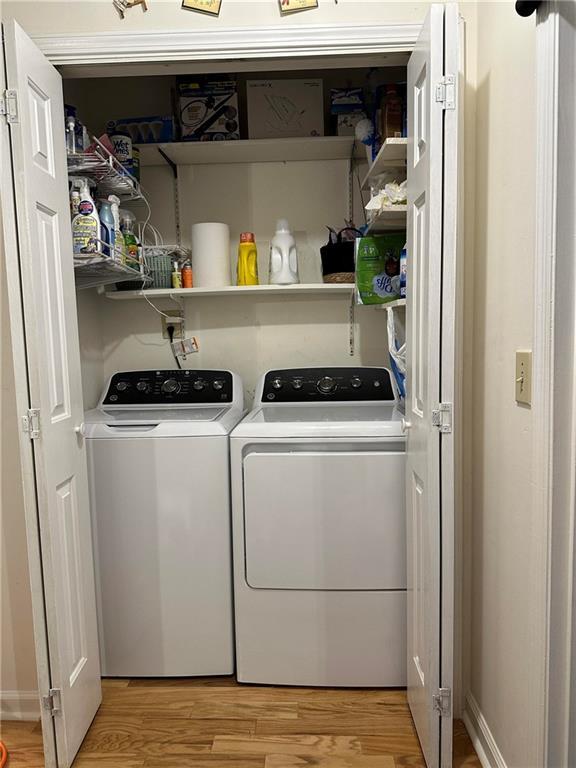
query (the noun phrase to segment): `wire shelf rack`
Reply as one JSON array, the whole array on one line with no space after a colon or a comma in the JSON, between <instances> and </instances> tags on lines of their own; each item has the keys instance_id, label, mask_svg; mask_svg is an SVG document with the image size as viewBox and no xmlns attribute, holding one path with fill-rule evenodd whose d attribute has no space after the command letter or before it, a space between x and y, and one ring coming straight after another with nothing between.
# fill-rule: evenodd
<instances>
[{"instance_id":1,"label":"wire shelf rack","mask_svg":"<svg viewBox=\"0 0 576 768\"><path fill-rule=\"evenodd\" d=\"M142 200L144 196L139 183L119 161L107 149L97 138L93 136L93 143L90 149L84 152L74 153L69 153L67 157L68 165L68 176L73 177L89 176L97 185L99 194L103 196L115 195L124 201L133 201Z\"/></svg>"},{"instance_id":2,"label":"wire shelf rack","mask_svg":"<svg viewBox=\"0 0 576 768\"><path fill-rule=\"evenodd\" d=\"M83 289L129 281L138 281L144 287L152 282L145 265L141 271L140 265L128 265L123 260L123 256L116 251L114 247L98 239L94 239L94 251L80 254L73 254L76 288Z\"/></svg>"}]
</instances>

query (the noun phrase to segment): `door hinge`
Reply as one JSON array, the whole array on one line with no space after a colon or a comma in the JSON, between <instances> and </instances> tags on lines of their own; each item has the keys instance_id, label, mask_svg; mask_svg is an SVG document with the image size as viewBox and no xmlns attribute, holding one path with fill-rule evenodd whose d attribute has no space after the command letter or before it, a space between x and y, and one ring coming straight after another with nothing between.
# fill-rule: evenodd
<instances>
[{"instance_id":1,"label":"door hinge","mask_svg":"<svg viewBox=\"0 0 576 768\"><path fill-rule=\"evenodd\" d=\"M452 433L452 403L440 403L437 409L432 410L432 425L438 428L441 433Z\"/></svg>"},{"instance_id":2,"label":"door hinge","mask_svg":"<svg viewBox=\"0 0 576 768\"><path fill-rule=\"evenodd\" d=\"M54 717L61 712L61 690L56 688L51 688L47 695L42 696L42 704L44 709L48 710L50 715Z\"/></svg>"},{"instance_id":3,"label":"door hinge","mask_svg":"<svg viewBox=\"0 0 576 768\"><path fill-rule=\"evenodd\" d=\"M24 432L29 435L30 439L38 439L41 433L40 422L40 409L28 409L26 414L22 418Z\"/></svg>"},{"instance_id":4,"label":"door hinge","mask_svg":"<svg viewBox=\"0 0 576 768\"><path fill-rule=\"evenodd\" d=\"M440 688L433 696L433 709L438 712L440 716L445 717L451 716L452 704L452 692L450 688Z\"/></svg>"},{"instance_id":5,"label":"door hinge","mask_svg":"<svg viewBox=\"0 0 576 768\"><path fill-rule=\"evenodd\" d=\"M17 92L14 90L5 90L0 99L0 115L4 116L8 124L18 123L19 118L18 113L18 103Z\"/></svg>"},{"instance_id":6,"label":"door hinge","mask_svg":"<svg viewBox=\"0 0 576 768\"><path fill-rule=\"evenodd\" d=\"M445 75L436 86L435 93L435 99L437 103L440 103L445 110L455 110L456 106L456 96L455 75Z\"/></svg>"}]
</instances>

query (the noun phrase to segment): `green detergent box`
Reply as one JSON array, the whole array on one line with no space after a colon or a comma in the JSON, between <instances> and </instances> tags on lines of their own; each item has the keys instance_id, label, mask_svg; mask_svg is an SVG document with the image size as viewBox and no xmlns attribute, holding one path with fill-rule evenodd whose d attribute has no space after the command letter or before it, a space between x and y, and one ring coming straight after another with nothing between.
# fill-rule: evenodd
<instances>
[{"instance_id":1,"label":"green detergent box","mask_svg":"<svg viewBox=\"0 0 576 768\"><path fill-rule=\"evenodd\" d=\"M400 257L406 238L406 233L402 231L385 233L376 235L368 235L355 239L356 288L357 303L362 305L383 304L400 298Z\"/></svg>"}]
</instances>

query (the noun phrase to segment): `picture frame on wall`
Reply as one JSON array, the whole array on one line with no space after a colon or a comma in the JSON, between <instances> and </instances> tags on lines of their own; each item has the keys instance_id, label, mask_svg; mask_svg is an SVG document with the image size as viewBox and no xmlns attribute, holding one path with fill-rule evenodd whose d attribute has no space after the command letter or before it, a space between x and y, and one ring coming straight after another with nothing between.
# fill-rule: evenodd
<instances>
[{"instance_id":1,"label":"picture frame on wall","mask_svg":"<svg viewBox=\"0 0 576 768\"><path fill-rule=\"evenodd\" d=\"M280 10L281 14L285 15L301 11L317 8L318 6L318 0L279 0Z\"/></svg>"},{"instance_id":2,"label":"picture frame on wall","mask_svg":"<svg viewBox=\"0 0 576 768\"><path fill-rule=\"evenodd\" d=\"M219 16L222 0L182 0L182 7L183 9L195 11L215 16Z\"/></svg>"}]
</instances>

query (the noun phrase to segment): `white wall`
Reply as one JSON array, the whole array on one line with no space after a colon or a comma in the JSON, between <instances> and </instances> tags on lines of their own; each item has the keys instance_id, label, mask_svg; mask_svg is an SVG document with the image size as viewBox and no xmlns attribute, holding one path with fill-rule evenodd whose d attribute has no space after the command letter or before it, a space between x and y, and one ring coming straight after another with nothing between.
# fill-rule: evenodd
<instances>
[{"instance_id":1,"label":"white wall","mask_svg":"<svg viewBox=\"0 0 576 768\"><path fill-rule=\"evenodd\" d=\"M340 0L337 4L332 0L319 0L319 8L291 15L280 20L278 0L223 0L220 16L216 18L182 9L179 0L151 0L148 12L143 13L139 7L128 12L124 21L120 20L110 0L75 0L71 2L52 2L48 0L17 0L6 4L6 14L12 14L31 35L43 35L93 31L97 32L146 30L147 31L228 28L258 26L317 24L408 23L419 23L425 14L428 2L388 2L384 0Z\"/></svg>"},{"instance_id":2,"label":"white wall","mask_svg":"<svg viewBox=\"0 0 576 768\"><path fill-rule=\"evenodd\" d=\"M521 768L538 765L538 727L542 722L538 683L543 676L544 651L533 646L533 638L539 636L545 618L531 585L546 576L535 572L541 523L532 507L531 410L514 402L515 349L531 349L533 315L535 188L535 18L519 19L512 3L483 3L478 10L476 113L476 244L474 256L474 343L471 355L473 418L471 566L470 691L469 714L474 720L476 705L507 766Z\"/></svg>"},{"instance_id":3,"label":"white wall","mask_svg":"<svg viewBox=\"0 0 576 768\"><path fill-rule=\"evenodd\" d=\"M246 402L250 403L258 376L269 368L330 364L386 364L386 314L379 309L364 307L356 308L356 343L353 357L349 352L349 310L350 296L306 297L193 297L184 301L186 332L199 338L200 352L188 359L185 366L197 368L224 367L241 374L245 387ZM193 222L220 219L231 226L231 274L235 274L237 247L240 231L254 231L258 248L261 283L268 281L268 249L277 218L286 216L293 225L298 247L302 282L321 282L320 247L327 239L325 225L343 226L347 211L348 174L346 161L279 163L180 167L179 182L183 244L190 246L190 227ZM92 297L100 306L104 377L123 368L174 367L168 342L161 336L161 317L143 301L115 301L102 297ZM174 241L171 173L162 168L144 168L142 182L150 192L154 223L162 230L168 242ZM87 355L83 350L85 393L87 381L93 380L95 345ZM83 311L80 316L81 336L92 333L95 326L93 311L88 321ZM158 308L176 308L174 303L156 300Z\"/></svg>"}]
</instances>

